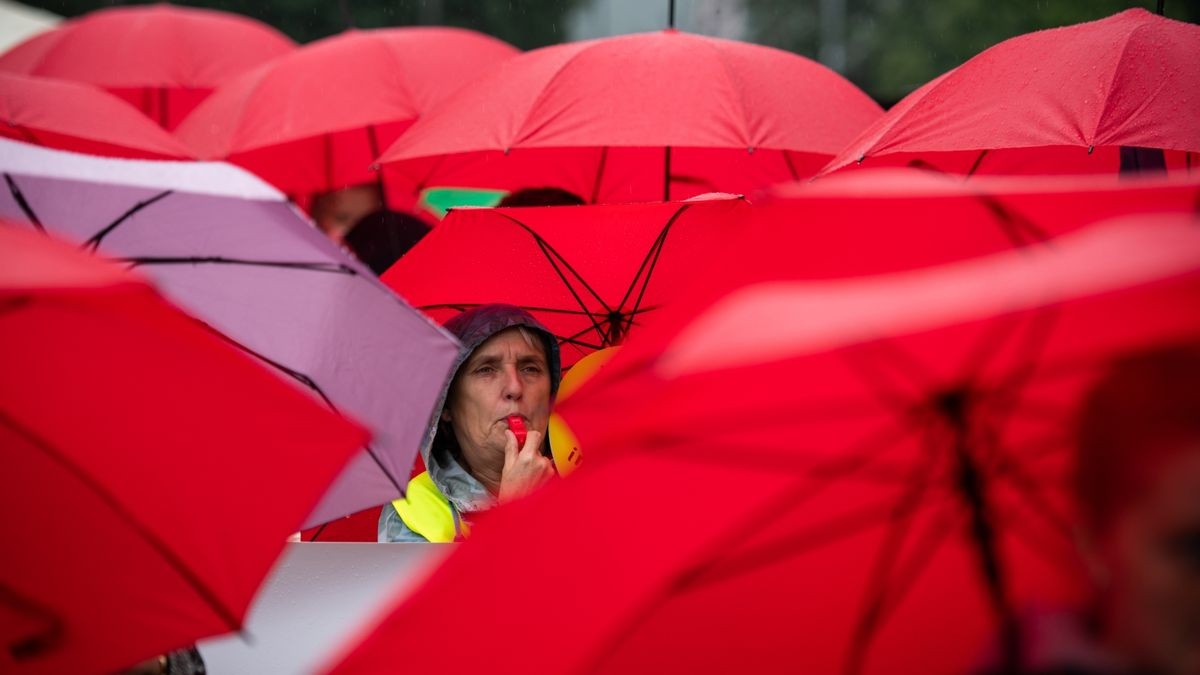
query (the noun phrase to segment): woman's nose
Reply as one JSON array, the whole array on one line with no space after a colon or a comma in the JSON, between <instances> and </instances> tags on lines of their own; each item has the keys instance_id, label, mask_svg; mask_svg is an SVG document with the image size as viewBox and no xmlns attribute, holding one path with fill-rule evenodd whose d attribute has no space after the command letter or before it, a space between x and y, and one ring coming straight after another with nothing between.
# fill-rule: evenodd
<instances>
[{"instance_id":1,"label":"woman's nose","mask_svg":"<svg viewBox=\"0 0 1200 675\"><path fill-rule=\"evenodd\" d=\"M523 391L523 382L521 381L520 374L515 366L510 368L505 368L505 387L504 394L506 399L515 400L521 398Z\"/></svg>"}]
</instances>

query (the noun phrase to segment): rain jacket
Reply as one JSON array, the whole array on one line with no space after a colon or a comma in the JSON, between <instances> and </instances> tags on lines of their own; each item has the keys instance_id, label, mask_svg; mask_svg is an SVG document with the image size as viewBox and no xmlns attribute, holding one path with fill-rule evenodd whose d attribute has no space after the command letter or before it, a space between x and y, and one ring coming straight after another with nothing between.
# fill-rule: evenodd
<instances>
[{"instance_id":1,"label":"rain jacket","mask_svg":"<svg viewBox=\"0 0 1200 675\"><path fill-rule=\"evenodd\" d=\"M444 327L458 338L463 347L453 369L453 374L444 386L434 410L421 452L429 476L416 478L410 485L410 500L443 500L448 503L453 516L455 530L460 530L463 515L485 510L494 506L496 501L483 484L470 474L455 458L452 451L455 442L449 425L441 423L441 413L455 375L474 350L493 335L515 326L524 326L531 329L543 339L550 371L552 400L557 392L561 377L561 363L558 345L552 334L527 312L512 305L491 304L478 307L458 315L446 322ZM406 525L394 506L390 503L383 506L378 526L378 541L383 542L424 542L429 540Z\"/></svg>"}]
</instances>

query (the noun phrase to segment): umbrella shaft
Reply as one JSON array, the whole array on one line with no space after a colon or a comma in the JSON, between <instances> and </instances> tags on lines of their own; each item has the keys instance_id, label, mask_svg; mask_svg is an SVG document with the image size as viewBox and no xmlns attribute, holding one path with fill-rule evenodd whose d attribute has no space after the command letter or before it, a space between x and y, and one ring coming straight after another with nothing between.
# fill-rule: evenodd
<instances>
[{"instance_id":1,"label":"umbrella shaft","mask_svg":"<svg viewBox=\"0 0 1200 675\"><path fill-rule=\"evenodd\" d=\"M986 498L985 482L977 462L970 451L966 429L960 426L956 429L955 453L958 464L958 482L960 491L970 511L972 536L978 552L989 596L1001 628L1002 659L1000 673L1020 673L1020 644L1018 627L1005 591L1005 582L996 542L996 536Z\"/></svg>"}]
</instances>

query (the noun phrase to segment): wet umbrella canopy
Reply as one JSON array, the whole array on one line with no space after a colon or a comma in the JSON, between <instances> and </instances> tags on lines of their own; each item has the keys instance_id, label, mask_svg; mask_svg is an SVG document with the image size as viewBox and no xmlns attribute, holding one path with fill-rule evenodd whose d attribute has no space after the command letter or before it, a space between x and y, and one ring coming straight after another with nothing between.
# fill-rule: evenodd
<instances>
[{"instance_id":1,"label":"wet umbrella canopy","mask_svg":"<svg viewBox=\"0 0 1200 675\"><path fill-rule=\"evenodd\" d=\"M378 174L370 169L376 157L429 109L484 70L517 53L516 49L494 38L462 29L410 27L373 30L352 30L311 44L228 82L200 106L177 130L179 137L205 159L226 159L251 171L290 195L306 195L375 181Z\"/></svg>"},{"instance_id":2,"label":"wet umbrella canopy","mask_svg":"<svg viewBox=\"0 0 1200 675\"><path fill-rule=\"evenodd\" d=\"M669 203L452 210L446 219L383 275L382 281L415 306L442 322L471 307L496 302L517 305L533 313L559 340L565 367L594 350L617 344L653 321L661 309L705 272L704 260L714 254L739 228L750 207L744 200L726 194L687 201Z\"/></svg>"},{"instance_id":3,"label":"wet umbrella canopy","mask_svg":"<svg viewBox=\"0 0 1200 675\"><path fill-rule=\"evenodd\" d=\"M650 365L661 387L623 386L620 404L603 409L617 435L588 447L589 459L571 478L492 518L333 672L371 672L400 651L414 668L437 662L452 672L664 672L727 672L960 673L983 661L990 636L1010 636L1016 613L1034 603L1074 601L1083 572L1072 547L1064 471L1071 457L1070 423L1083 393L1113 355L1200 337L1200 232L1191 216L1137 218L1063 235L1054 245L903 273L820 284L800 281L737 287L681 331L654 345L661 356ZM569 421L600 389L622 385L605 370L560 408ZM539 569L537 588L510 583L532 559L554 561ZM536 625L541 648L529 651L518 637ZM463 640L473 645L448 663L437 656ZM475 620L449 633L440 626L465 612ZM632 341L609 364L617 369Z\"/></svg>"},{"instance_id":4,"label":"wet umbrella canopy","mask_svg":"<svg viewBox=\"0 0 1200 675\"><path fill-rule=\"evenodd\" d=\"M455 340L392 294L366 268L337 249L273 189L243 171L229 165L109 160L53 151L6 141L0 148L0 168L8 185L0 195L0 214L33 229L41 229L80 242L86 249L127 261L153 278L170 299L246 351L285 374L333 407L366 423L375 436L372 444L354 460L305 524L313 525L400 497L458 345Z\"/></svg>"},{"instance_id":5,"label":"wet umbrella canopy","mask_svg":"<svg viewBox=\"0 0 1200 675\"><path fill-rule=\"evenodd\" d=\"M1102 20L1027 34L1002 42L915 91L867 129L821 171L821 175L860 164L865 167L913 165L954 174L1057 174L1112 173L1155 168L1190 170L1200 159L1200 26L1153 15L1142 9L1132 9Z\"/></svg>"},{"instance_id":6,"label":"wet umbrella canopy","mask_svg":"<svg viewBox=\"0 0 1200 675\"><path fill-rule=\"evenodd\" d=\"M849 82L823 66L799 56L761 46L668 30L553 46L525 53L505 62L447 100L396 142L380 159L387 180L416 194L429 187L445 186L514 189L554 186L571 192L590 204L681 199L712 191L749 194L774 182L807 177L882 112L876 104Z\"/></svg>"},{"instance_id":7,"label":"wet umbrella canopy","mask_svg":"<svg viewBox=\"0 0 1200 675\"><path fill-rule=\"evenodd\" d=\"M366 437L366 432L297 390L168 303L135 274L23 226L0 221L0 415L0 538L5 544L0 567L0 670L6 673L112 672L202 637L239 630L250 601L292 532Z\"/></svg>"},{"instance_id":8,"label":"wet umbrella canopy","mask_svg":"<svg viewBox=\"0 0 1200 675\"><path fill-rule=\"evenodd\" d=\"M104 156L151 159L189 159L193 155L180 142L125 102L103 91L84 84L52 79L0 73L0 136L53 148Z\"/></svg>"}]
</instances>

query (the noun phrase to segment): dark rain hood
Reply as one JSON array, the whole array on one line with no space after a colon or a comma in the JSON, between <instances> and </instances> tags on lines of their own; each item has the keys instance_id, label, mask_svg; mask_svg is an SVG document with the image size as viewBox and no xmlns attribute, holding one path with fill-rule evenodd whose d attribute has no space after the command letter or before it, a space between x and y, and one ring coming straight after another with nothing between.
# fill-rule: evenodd
<instances>
[{"instance_id":1,"label":"dark rain hood","mask_svg":"<svg viewBox=\"0 0 1200 675\"><path fill-rule=\"evenodd\" d=\"M551 381L551 401L556 396L561 379L561 360L557 341L550 332L525 310L511 305L489 304L472 309L455 316L444 324L444 328L451 333L462 343L463 347L439 396L421 451L422 458L433 481L442 493L462 512L470 512L490 508L495 500L481 483L467 472L455 459L451 451L454 442L449 425L441 423L441 416L454 376L475 349L492 336L506 329L517 326L529 328L542 339L546 351Z\"/></svg>"}]
</instances>

